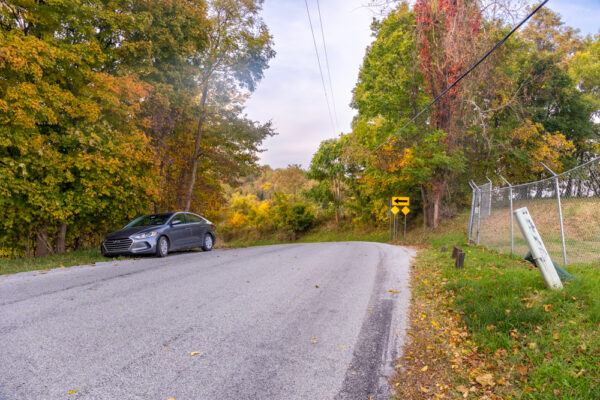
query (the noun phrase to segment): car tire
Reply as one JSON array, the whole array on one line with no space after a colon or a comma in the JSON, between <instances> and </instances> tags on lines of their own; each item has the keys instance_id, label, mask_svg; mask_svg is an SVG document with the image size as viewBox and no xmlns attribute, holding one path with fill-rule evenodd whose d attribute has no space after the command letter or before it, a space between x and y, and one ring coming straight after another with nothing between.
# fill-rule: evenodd
<instances>
[{"instance_id":1,"label":"car tire","mask_svg":"<svg viewBox=\"0 0 600 400\"><path fill-rule=\"evenodd\" d=\"M213 247L214 243L214 239L212 235L208 233L204 236L202 247L201 247L203 251L211 251Z\"/></svg>"},{"instance_id":2,"label":"car tire","mask_svg":"<svg viewBox=\"0 0 600 400\"><path fill-rule=\"evenodd\" d=\"M168 255L169 247L169 242L167 237L166 236L162 236L157 240L156 251L156 256L159 257L165 257Z\"/></svg>"}]
</instances>

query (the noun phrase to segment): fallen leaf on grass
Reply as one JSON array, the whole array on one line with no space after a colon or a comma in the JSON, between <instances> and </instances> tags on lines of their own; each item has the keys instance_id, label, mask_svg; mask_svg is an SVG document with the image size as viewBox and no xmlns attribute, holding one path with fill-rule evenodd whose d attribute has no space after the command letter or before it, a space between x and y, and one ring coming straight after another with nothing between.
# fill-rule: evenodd
<instances>
[{"instance_id":1,"label":"fallen leaf on grass","mask_svg":"<svg viewBox=\"0 0 600 400\"><path fill-rule=\"evenodd\" d=\"M428 370L428 366L427 365L425 366L419 370L421 371L419 372L424 372Z\"/></svg>"},{"instance_id":2,"label":"fallen leaf on grass","mask_svg":"<svg viewBox=\"0 0 600 400\"><path fill-rule=\"evenodd\" d=\"M460 385L456 387L456 390L460 392L466 399L467 395L468 397L469 389L462 385Z\"/></svg>"},{"instance_id":3,"label":"fallen leaf on grass","mask_svg":"<svg viewBox=\"0 0 600 400\"><path fill-rule=\"evenodd\" d=\"M523 376L527 375L528 371L528 370L527 366L520 365L516 365L515 368L519 374L523 375Z\"/></svg>"},{"instance_id":4,"label":"fallen leaf on grass","mask_svg":"<svg viewBox=\"0 0 600 400\"><path fill-rule=\"evenodd\" d=\"M493 377L493 375L488 373L489 374L484 374L476 377L475 379L480 385L485 386L494 386L495 384Z\"/></svg>"},{"instance_id":5,"label":"fallen leaf on grass","mask_svg":"<svg viewBox=\"0 0 600 400\"><path fill-rule=\"evenodd\" d=\"M71 391L70 392L69 390L68 395L70 395L74 394L78 392L78 390L73 390Z\"/></svg>"},{"instance_id":6,"label":"fallen leaf on grass","mask_svg":"<svg viewBox=\"0 0 600 400\"><path fill-rule=\"evenodd\" d=\"M429 390L422 386L420 388L422 392L426 393L430 391Z\"/></svg>"},{"instance_id":7,"label":"fallen leaf on grass","mask_svg":"<svg viewBox=\"0 0 600 400\"><path fill-rule=\"evenodd\" d=\"M543 307L544 311L548 312L552 310L553 306L552 304L544 304Z\"/></svg>"},{"instance_id":8,"label":"fallen leaf on grass","mask_svg":"<svg viewBox=\"0 0 600 400\"><path fill-rule=\"evenodd\" d=\"M498 348L494 354L495 359L496 358L500 358L507 357L508 353L506 349L502 348Z\"/></svg>"},{"instance_id":9,"label":"fallen leaf on grass","mask_svg":"<svg viewBox=\"0 0 600 400\"><path fill-rule=\"evenodd\" d=\"M201 354L199 351L192 351L190 354L190 356L195 356Z\"/></svg>"}]
</instances>

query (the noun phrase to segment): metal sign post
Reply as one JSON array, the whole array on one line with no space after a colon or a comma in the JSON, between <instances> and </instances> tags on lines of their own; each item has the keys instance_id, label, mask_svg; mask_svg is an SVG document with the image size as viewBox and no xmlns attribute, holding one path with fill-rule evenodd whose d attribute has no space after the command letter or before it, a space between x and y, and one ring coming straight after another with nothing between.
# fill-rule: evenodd
<instances>
[{"instance_id":1,"label":"metal sign post","mask_svg":"<svg viewBox=\"0 0 600 400\"><path fill-rule=\"evenodd\" d=\"M389 239L391 242L392 238L392 222L393 214L391 211L391 200L390 198L389 205L388 213L389 215Z\"/></svg>"}]
</instances>

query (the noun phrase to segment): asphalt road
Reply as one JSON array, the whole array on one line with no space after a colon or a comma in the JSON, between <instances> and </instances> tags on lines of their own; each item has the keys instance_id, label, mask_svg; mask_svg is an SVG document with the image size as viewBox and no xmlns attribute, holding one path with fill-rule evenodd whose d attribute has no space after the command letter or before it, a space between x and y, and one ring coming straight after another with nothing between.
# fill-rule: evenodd
<instances>
[{"instance_id":1,"label":"asphalt road","mask_svg":"<svg viewBox=\"0 0 600 400\"><path fill-rule=\"evenodd\" d=\"M389 399L387 377L393 373L394 360L403 341L409 295L408 279L411 250L377 243L348 242L271 246L173 254L164 259L148 258L100 263L95 265L0 276L0 400L105 399L183 400L212 399L324 399Z\"/></svg>"}]
</instances>

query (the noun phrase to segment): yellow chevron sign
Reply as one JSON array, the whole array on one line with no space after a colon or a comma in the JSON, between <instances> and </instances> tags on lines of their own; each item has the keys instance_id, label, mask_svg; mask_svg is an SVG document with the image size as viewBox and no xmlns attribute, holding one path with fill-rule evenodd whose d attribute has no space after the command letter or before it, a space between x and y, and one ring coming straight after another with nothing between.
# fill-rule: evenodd
<instances>
[{"instance_id":1,"label":"yellow chevron sign","mask_svg":"<svg viewBox=\"0 0 600 400\"><path fill-rule=\"evenodd\" d=\"M408 206L410 205L410 201L409 197L392 197L392 206Z\"/></svg>"}]
</instances>

